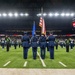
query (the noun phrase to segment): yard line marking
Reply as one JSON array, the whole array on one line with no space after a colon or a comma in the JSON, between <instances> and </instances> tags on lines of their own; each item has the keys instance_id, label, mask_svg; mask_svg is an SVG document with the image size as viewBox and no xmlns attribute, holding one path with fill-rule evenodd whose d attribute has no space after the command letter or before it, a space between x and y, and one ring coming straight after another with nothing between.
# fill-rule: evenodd
<instances>
[{"instance_id":1,"label":"yard line marking","mask_svg":"<svg viewBox=\"0 0 75 75\"><path fill-rule=\"evenodd\" d=\"M28 66L27 65L27 60L24 64L24 67Z\"/></svg>"},{"instance_id":2,"label":"yard line marking","mask_svg":"<svg viewBox=\"0 0 75 75\"><path fill-rule=\"evenodd\" d=\"M59 61L59 62L62 66L67 67L66 65Z\"/></svg>"},{"instance_id":3,"label":"yard line marking","mask_svg":"<svg viewBox=\"0 0 75 75\"><path fill-rule=\"evenodd\" d=\"M7 63L3 65L4 67L8 65L11 61L8 61Z\"/></svg>"},{"instance_id":4,"label":"yard line marking","mask_svg":"<svg viewBox=\"0 0 75 75\"><path fill-rule=\"evenodd\" d=\"M38 52L37 53L40 59L43 66L43 67L47 67L46 66L44 62L41 58Z\"/></svg>"}]
</instances>

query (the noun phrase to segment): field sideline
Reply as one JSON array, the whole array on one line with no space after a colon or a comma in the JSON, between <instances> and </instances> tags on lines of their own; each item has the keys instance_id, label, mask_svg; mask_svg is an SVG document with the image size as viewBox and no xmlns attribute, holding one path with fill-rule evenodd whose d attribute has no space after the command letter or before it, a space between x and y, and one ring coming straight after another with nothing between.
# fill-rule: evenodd
<instances>
[{"instance_id":1,"label":"field sideline","mask_svg":"<svg viewBox=\"0 0 75 75\"><path fill-rule=\"evenodd\" d=\"M23 59L23 52L22 47L20 48L17 47L16 51L14 48L15 47L11 47L9 52L6 52L6 47L3 51L1 47L0 48L0 68L35 68L39 69L37 68L43 69L41 68L47 69L45 68L52 69L75 69L75 46L73 50L70 50L70 52L68 54L65 50L65 48L61 48L60 45L57 51L55 48L55 59L52 61L49 57L49 53L50 52L46 51L46 56L45 60L42 61L45 63L46 67L43 67L43 66L39 57L38 55L36 60L33 60L32 55L32 50L30 47L28 54L28 59ZM38 47L38 52L40 55L40 50Z\"/></svg>"}]
</instances>

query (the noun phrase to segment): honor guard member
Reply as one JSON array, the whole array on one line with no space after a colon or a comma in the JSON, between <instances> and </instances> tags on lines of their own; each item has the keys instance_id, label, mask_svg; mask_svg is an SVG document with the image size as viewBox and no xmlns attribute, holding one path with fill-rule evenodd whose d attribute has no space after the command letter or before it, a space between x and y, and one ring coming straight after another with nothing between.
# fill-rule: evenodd
<instances>
[{"instance_id":1,"label":"honor guard member","mask_svg":"<svg viewBox=\"0 0 75 75\"><path fill-rule=\"evenodd\" d=\"M10 45L10 39L7 35L5 39L6 40L6 44L7 52L9 51Z\"/></svg>"},{"instance_id":2,"label":"honor guard member","mask_svg":"<svg viewBox=\"0 0 75 75\"><path fill-rule=\"evenodd\" d=\"M54 47L55 43L54 45L55 40L55 36L54 38L53 33L50 33L49 38L48 36L49 43L48 43L50 54L50 59L54 59Z\"/></svg>"},{"instance_id":3,"label":"honor guard member","mask_svg":"<svg viewBox=\"0 0 75 75\"><path fill-rule=\"evenodd\" d=\"M24 32L24 36L22 37L22 41L23 51L23 55L24 59L27 59L28 54L29 42L29 37L27 33L28 32Z\"/></svg>"},{"instance_id":4,"label":"honor guard member","mask_svg":"<svg viewBox=\"0 0 75 75\"><path fill-rule=\"evenodd\" d=\"M69 46L70 40L68 39L65 40L66 46L66 52L69 52Z\"/></svg>"},{"instance_id":5,"label":"honor guard member","mask_svg":"<svg viewBox=\"0 0 75 75\"><path fill-rule=\"evenodd\" d=\"M33 55L33 59L36 59L37 55L37 51L38 43L38 39L36 35L37 34L34 34L31 39L31 43Z\"/></svg>"},{"instance_id":6,"label":"honor guard member","mask_svg":"<svg viewBox=\"0 0 75 75\"><path fill-rule=\"evenodd\" d=\"M46 38L44 34L42 34L39 40L40 50L41 48L40 52L41 54L41 58L44 59L45 59L46 49Z\"/></svg>"}]
</instances>

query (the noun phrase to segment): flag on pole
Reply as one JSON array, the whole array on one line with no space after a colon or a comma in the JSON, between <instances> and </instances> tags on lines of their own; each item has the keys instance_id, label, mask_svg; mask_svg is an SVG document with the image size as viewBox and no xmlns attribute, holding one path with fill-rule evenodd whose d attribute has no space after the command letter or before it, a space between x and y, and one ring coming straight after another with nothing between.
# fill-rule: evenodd
<instances>
[{"instance_id":1,"label":"flag on pole","mask_svg":"<svg viewBox=\"0 0 75 75\"><path fill-rule=\"evenodd\" d=\"M45 22L43 17L40 17L40 20L39 25L41 28L41 34L42 34L46 35L46 31Z\"/></svg>"},{"instance_id":2,"label":"flag on pole","mask_svg":"<svg viewBox=\"0 0 75 75\"><path fill-rule=\"evenodd\" d=\"M34 20L32 31L32 36L34 36L35 32L36 28L35 30L35 22Z\"/></svg>"}]
</instances>

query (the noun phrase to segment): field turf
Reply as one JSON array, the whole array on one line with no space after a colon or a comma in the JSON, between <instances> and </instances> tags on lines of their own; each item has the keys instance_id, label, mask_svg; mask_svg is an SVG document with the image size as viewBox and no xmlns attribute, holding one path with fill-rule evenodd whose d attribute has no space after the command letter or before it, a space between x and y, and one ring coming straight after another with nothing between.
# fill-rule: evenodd
<instances>
[{"instance_id":1,"label":"field turf","mask_svg":"<svg viewBox=\"0 0 75 75\"><path fill-rule=\"evenodd\" d=\"M72 51L71 48L69 53L66 52L65 48L61 48L60 45L57 51L55 48L54 57L56 59L52 60L51 60L49 56L51 55L49 53L46 49L46 58L43 60L46 66L47 67L43 67L43 66L38 55L37 54L37 58L35 61L32 57L32 48L29 49L28 54L28 59L23 59L23 48L21 47L22 48L17 47L17 49L14 49L13 45L12 47L11 47L9 52L6 52L6 48L2 49L0 45L0 68L41 68L54 69L75 69L75 46ZM6 66L2 66L8 62L8 61L12 61ZM67 66L68 67L65 67L58 62L61 62ZM27 64L26 67L24 67L24 64L27 60ZM38 48L38 51L40 55L40 48Z\"/></svg>"}]
</instances>

